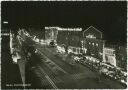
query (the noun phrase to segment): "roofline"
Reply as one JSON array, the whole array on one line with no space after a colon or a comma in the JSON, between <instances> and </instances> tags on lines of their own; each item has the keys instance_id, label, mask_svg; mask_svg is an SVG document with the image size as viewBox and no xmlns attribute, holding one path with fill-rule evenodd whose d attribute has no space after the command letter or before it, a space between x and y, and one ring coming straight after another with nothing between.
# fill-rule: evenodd
<instances>
[{"instance_id":1,"label":"roofline","mask_svg":"<svg viewBox=\"0 0 128 90\"><path fill-rule=\"evenodd\" d=\"M85 30L83 31L83 35L84 37L84 32L89 30L90 27L91 29L91 27L95 29L97 31L101 33L101 39L102 37L102 32L100 31L96 28L92 26L90 26Z\"/></svg>"},{"instance_id":2,"label":"roofline","mask_svg":"<svg viewBox=\"0 0 128 90\"><path fill-rule=\"evenodd\" d=\"M104 47L104 49L106 49L109 50L107 49L115 51L115 49L110 47Z\"/></svg>"}]
</instances>

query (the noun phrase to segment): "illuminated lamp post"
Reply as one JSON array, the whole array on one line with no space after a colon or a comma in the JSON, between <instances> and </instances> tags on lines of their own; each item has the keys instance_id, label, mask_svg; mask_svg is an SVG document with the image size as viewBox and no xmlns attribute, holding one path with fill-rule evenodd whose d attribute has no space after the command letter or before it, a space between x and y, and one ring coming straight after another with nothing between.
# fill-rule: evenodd
<instances>
[{"instance_id":1,"label":"illuminated lamp post","mask_svg":"<svg viewBox=\"0 0 128 90\"><path fill-rule=\"evenodd\" d=\"M84 49L83 40L81 41L82 49L82 56L84 53Z\"/></svg>"},{"instance_id":2,"label":"illuminated lamp post","mask_svg":"<svg viewBox=\"0 0 128 90\"><path fill-rule=\"evenodd\" d=\"M8 21L3 21L3 28L4 26L7 30L8 26Z\"/></svg>"}]
</instances>

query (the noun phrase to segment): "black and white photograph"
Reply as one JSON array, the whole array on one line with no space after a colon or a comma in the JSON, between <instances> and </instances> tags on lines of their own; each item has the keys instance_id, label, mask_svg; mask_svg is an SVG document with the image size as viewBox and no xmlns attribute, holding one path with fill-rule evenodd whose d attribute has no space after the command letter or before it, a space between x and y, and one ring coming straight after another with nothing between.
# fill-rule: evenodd
<instances>
[{"instance_id":1,"label":"black and white photograph","mask_svg":"<svg viewBox=\"0 0 128 90\"><path fill-rule=\"evenodd\" d=\"M127 1L1 1L1 89L58 89L127 89Z\"/></svg>"}]
</instances>

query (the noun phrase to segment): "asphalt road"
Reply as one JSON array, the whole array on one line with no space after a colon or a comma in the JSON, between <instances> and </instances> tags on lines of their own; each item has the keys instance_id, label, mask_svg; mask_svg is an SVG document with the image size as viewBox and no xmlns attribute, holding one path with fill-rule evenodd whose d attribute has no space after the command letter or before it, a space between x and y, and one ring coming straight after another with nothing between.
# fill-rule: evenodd
<instances>
[{"instance_id":1,"label":"asphalt road","mask_svg":"<svg viewBox=\"0 0 128 90\"><path fill-rule=\"evenodd\" d=\"M31 87L28 88L41 88L52 89L50 88L59 89L122 89L127 88L121 84L120 83L113 80L111 80L103 76L101 76L96 72L92 71L88 68L80 64L76 64L73 66L69 64L62 60L62 58L55 55L55 49L50 47L45 46L40 44L35 44L35 50L36 48L38 52L37 53L33 53L31 57L29 62L33 63L33 65L28 69L27 73L29 73L28 77L30 78L28 80L30 84L31 82ZM99 77L101 77L100 82L98 80Z\"/></svg>"}]
</instances>

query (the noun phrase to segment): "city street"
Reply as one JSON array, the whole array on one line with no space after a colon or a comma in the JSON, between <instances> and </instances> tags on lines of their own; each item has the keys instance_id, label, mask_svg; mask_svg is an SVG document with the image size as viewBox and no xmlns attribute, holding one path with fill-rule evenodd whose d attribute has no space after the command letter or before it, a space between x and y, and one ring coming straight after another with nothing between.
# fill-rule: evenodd
<instances>
[{"instance_id":1,"label":"city street","mask_svg":"<svg viewBox=\"0 0 128 90\"><path fill-rule=\"evenodd\" d=\"M109 2L94 2L90 1L86 2L82 1L78 2L70 1L62 2L64 1L46 1L33 2L21 2L13 1L15 2L5 1L1 1L1 47L1 88L4 89L67 89L127 89L127 34L127 1Z\"/></svg>"},{"instance_id":2,"label":"city street","mask_svg":"<svg viewBox=\"0 0 128 90\"><path fill-rule=\"evenodd\" d=\"M49 47L45 45L42 45L38 43L36 43L33 45L36 51L32 55L30 59L31 63L32 63L32 67L30 67L30 70L28 70L30 74L27 74L29 78L28 80L30 80L29 83L31 83L32 88L55 88L53 89L62 88L71 88L69 89L78 88L98 88L115 88L113 89L121 88L125 88L123 85L118 82L109 79L105 77L100 75L96 72L92 71L88 68L87 67L82 65L78 63L74 64L76 65L71 65L68 63L62 60L62 58L56 55L55 48L53 47ZM99 82L99 78L100 76L100 80Z\"/></svg>"}]
</instances>

